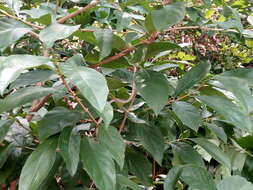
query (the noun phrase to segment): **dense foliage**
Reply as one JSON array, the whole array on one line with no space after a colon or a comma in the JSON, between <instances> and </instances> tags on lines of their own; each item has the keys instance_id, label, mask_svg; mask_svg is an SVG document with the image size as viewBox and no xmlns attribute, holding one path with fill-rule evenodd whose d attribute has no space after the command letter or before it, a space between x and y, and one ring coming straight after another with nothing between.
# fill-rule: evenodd
<instances>
[{"instance_id":1,"label":"dense foliage","mask_svg":"<svg viewBox=\"0 0 253 190\"><path fill-rule=\"evenodd\" d=\"M0 9L0 182L2 190L53 190L58 189L75 190L88 189L111 190L159 190L253 190L253 98L252 94L253 80L252 64L253 60L253 2L249 0L193 0L187 1L173 0L58 0L54 1L38 0L1 0Z\"/></svg>"}]
</instances>

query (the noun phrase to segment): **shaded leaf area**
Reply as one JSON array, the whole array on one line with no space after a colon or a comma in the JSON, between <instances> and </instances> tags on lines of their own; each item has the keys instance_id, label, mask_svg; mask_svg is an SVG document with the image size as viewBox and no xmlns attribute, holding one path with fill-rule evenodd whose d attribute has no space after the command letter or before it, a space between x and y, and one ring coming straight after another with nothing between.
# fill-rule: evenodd
<instances>
[{"instance_id":1,"label":"shaded leaf area","mask_svg":"<svg viewBox=\"0 0 253 190\"><path fill-rule=\"evenodd\" d=\"M54 163L56 159L56 152L55 152L57 145L57 139L49 139L39 146L37 150L32 153L28 158L23 168L22 168L19 185L19 189L39 189L40 185L42 185L44 180L46 180L47 176L49 175L50 171L53 167Z\"/></svg>"},{"instance_id":2,"label":"shaded leaf area","mask_svg":"<svg viewBox=\"0 0 253 190\"><path fill-rule=\"evenodd\" d=\"M110 152L101 145L93 140L86 138L82 140L81 145L81 159L83 166L85 170L94 181L99 188L107 190L115 189L116 181L116 173L114 163L111 155ZM93 164L93 163L95 163L95 168Z\"/></svg>"},{"instance_id":3,"label":"shaded leaf area","mask_svg":"<svg viewBox=\"0 0 253 190\"><path fill-rule=\"evenodd\" d=\"M44 140L52 135L53 135L59 132L65 127L70 126L77 122L81 119L83 115L81 112L77 111L72 111L67 109L63 107L55 107L55 108L47 113L42 120L39 121L38 126L38 131L39 137L43 140Z\"/></svg>"}]
</instances>

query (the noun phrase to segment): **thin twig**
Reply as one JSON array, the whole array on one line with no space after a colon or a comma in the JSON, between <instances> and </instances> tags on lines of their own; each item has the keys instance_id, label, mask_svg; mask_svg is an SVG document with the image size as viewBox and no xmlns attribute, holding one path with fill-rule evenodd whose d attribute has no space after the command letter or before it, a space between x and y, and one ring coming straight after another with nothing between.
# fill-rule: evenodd
<instances>
[{"instance_id":1,"label":"thin twig","mask_svg":"<svg viewBox=\"0 0 253 190\"><path fill-rule=\"evenodd\" d=\"M213 28L201 26L183 26L181 27L173 27L165 30L162 32L167 32L177 30L184 30L199 29L211 31L225 31L225 29L219 28Z\"/></svg>"},{"instance_id":2,"label":"thin twig","mask_svg":"<svg viewBox=\"0 0 253 190\"><path fill-rule=\"evenodd\" d=\"M121 133L124 129L128 114L129 111L133 105L133 104L135 100L136 94L137 96L137 91L136 87L134 83L134 82L133 80L133 84L132 88L136 88L132 90L133 94L131 98L131 100L127 110L125 110L124 117L120 125L119 129L119 133ZM137 69L138 68L134 67L134 75L135 73Z\"/></svg>"},{"instance_id":3,"label":"thin twig","mask_svg":"<svg viewBox=\"0 0 253 190\"><path fill-rule=\"evenodd\" d=\"M16 118L16 121L19 125L20 126L24 129L30 132L30 131L31 130L26 127Z\"/></svg>"},{"instance_id":4,"label":"thin twig","mask_svg":"<svg viewBox=\"0 0 253 190\"><path fill-rule=\"evenodd\" d=\"M138 30L133 30L121 31L110 29L109 28L107 29L112 31L111 32L123 34L126 34L130 32L137 32L135 33L146 34L144 32L136 31ZM83 28L85 29L80 29L77 31L84 32L95 32L99 30L101 30L101 28L93 29ZM106 28L102 28L105 29L106 29Z\"/></svg>"},{"instance_id":5,"label":"thin twig","mask_svg":"<svg viewBox=\"0 0 253 190\"><path fill-rule=\"evenodd\" d=\"M128 103L132 100L136 93L136 87L134 82L132 82L132 91L128 99L125 100L117 98L112 95L111 96L111 97L114 103L115 102L116 102L124 104Z\"/></svg>"},{"instance_id":6,"label":"thin twig","mask_svg":"<svg viewBox=\"0 0 253 190\"><path fill-rule=\"evenodd\" d=\"M101 0L96 0L94 1L93 1L89 4L88 5L77 10L70 14L63 17L57 21L59 24L62 24L66 22L67 20L72 18L82 13L83 12L84 12L89 9L94 7L101 2L99 1Z\"/></svg>"},{"instance_id":7,"label":"thin twig","mask_svg":"<svg viewBox=\"0 0 253 190\"><path fill-rule=\"evenodd\" d=\"M44 97L40 100L37 100L33 102L31 108L30 107L29 112L36 112L41 108L42 108L52 95L53 94L50 94ZM27 121L30 122L34 116L34 114L30 114L26 116Z\"/></svg>"},{"instance_id":8,"label":"thin twig","mask_svg":"<svg viewBox=\"0 0 253 190\"><path fill-rule=\"evenodd\" d=\"M71 88L65 79L64 76L60 70L58 65L55 62L54 64L55 66L58 74L62 82L67 89L68 91L73 97L81 107L84 112L88 114L88 115L91 119L96 125L97 127L99 124L88 109L88 108L85 107L81 101L81 100Z\"/></svg>"},{"instance_id":9,"label":"thin twig","mask_svg":"<svg viewBox=\"0 0 253 190\"><path fill-rule=\"evenodd\" d=\"M96 68L101 66L102 65L107 64L124 56L128 54L136 49L136 48L132 46L124 50L117 54L107 58L101 61L96 64L89 66L92 68Z\"/></svg>"},{"instance_id":10,"label":"thin twig","mask_svg":"<svg viewBox=\"0 0 253 190\"><path fill-rule=\"evenodd\" d=\"M32 37L40 39L39 35L36 33L32 31L29 31L28 34L30 34Z\"/></svg>"},{"instance_id":11,"label":"thin twig","mask_svg":"<svg viewBox=\"0 0 253 190\"><path fill-rule=\"evenodd\" d=\"M5 15L10 18L12 18L19 21L23 22L25 24L38 29L43 29L43 27L37 25L24 20L20 18L10 14L9 13L5 11L0 9L0 13L1 13Z\"/></svg>"}]
</instances>

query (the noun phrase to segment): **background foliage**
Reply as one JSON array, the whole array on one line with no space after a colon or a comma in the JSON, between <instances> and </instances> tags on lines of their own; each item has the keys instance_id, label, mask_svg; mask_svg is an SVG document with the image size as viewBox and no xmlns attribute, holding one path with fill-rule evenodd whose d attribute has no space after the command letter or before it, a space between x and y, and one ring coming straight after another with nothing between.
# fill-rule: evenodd
<instances>
[{"instance_id":1,"label":"background foliage","mask_svg":"<svg viewBox=\"0 0 253 190\"><path fill-rule=\"evenodd\" d=\"M58 0L54 1L30 0L2 0L0 6L0 174L1 189L36 190L72 189L127 190L155 189L174 190L253 190L253 145L253 124L252 120L253 102L252 90L253 84L252 56L253 44L253 26L252 0L192 0L188 1L176 0L172 1L144 0Z\"/></svg>"}]
</instances>

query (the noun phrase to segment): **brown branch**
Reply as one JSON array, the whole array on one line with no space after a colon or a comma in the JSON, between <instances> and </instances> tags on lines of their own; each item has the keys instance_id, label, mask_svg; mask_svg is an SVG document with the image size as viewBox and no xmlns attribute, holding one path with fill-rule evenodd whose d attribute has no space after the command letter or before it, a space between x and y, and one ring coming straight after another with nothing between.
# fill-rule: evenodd
<instances>
[{"instance_id":1,"label":"brown branch","mask_svg":"<svg viewBox=\"0 0 253 190\"><path fill-rule=\"evenodd\" d=\"M32 37L37 38L40 40L39 35L36 33L32 31L29 31L28 34L30 34Z\"/></svg>"},{"instance_id":2,"label":"brown branch","mask_svg":"<svg viewBox=\"0 0 253 190\"><path fill-rule=\"evenodd\" d=\"M131 98L131 100L127 110L125 110L124 118L123 119L120 125L119 129L119 133L120 133L124 130L125 124L127 120L127 116L129 111L132 107L134 103L136 95L137 95L137 91L134 81L133 82L133 87L132 85L133 91L132 89L133 94ZM137 69L134 65L134 75L135 73L137 70Z\"/></svg>"},{"instance_id":3,"label":"brown branch","mask_svg":"<svg viewBox=\"0 0 253 190\"><path fill-rule=\"evenodd\" d=\"M135 47L132 46L128 48L113 56L107 58L101 61L96 64L89 66L92 68L96 68L101 66L102 65L107 64L124 56L135 50Z\"/></svg>"},{"instance_id":4,"label":"brown branch","mask_svg":"<svg viewBox=\"0 0 253 190\"><path fill-rule=\"evenodd\" d=\"M91 8L95 7L96 5L100 3L100 0L97 0L93 1L89 4L88 5L77 10L68 15L63 17L57 21L59 24L62 24L66 22L67 20L72 18Z\"/></svg>"},{"instance_id":5,"label":"brown branch","mask_svg":"<svg viewBox=\"0 0 253 190\"><path fill-rule=\"evenodd\" d=\"M165 32L161 32L161 33L177 30L184 30L199 29L211 31L225 31L225 29L219 28L214 28L199 26L184 26L182 27L176 27L170 28L164 31Z\"/></svg>"},{"instance_id":6,"label":"brown branch","mask_svg":"<svg viewBox=\"0 0 253 190\"><path fill-rule=\"evenodd\" d=\"M62 82L67 89L68 91L73 97L76 101L81 107L84 112L88 114L88 115L91 119L96 125L97 127L99 124L88 109L89 108L86 108L82 102L81 101L81 100L71 88L65 79L64 76L60 70L58 65L55 62L54 64L55 66L58 74Z\"/></svg>"},{"instance_id":7,"label":"brown branch","mask_svg":"<svg viewBox=\"0 0 253 190\"><path fill-rule=\"evenodd\" d=\"M129 111L133 105L136 95L136 91L133 97L127 110L125 110L124 118L123 119L121 125L120 123L119 132L120 134L124 129L128 114Z\"/></svg>"},{"instance_id":8,"label":"brown branch","mask_svg":"<svg viewBox=\"0 0 253 190\"><path fill-rule=\"evenodd\" d=\"M132 91L128 99L125 100L117 98L111 95L113 101L116 102L124 104L129 103L134 97L136 93L136 87L134 81L132 84L133 88L132 86Z\"/></svg>"},{"instance_id":9,"label":"brown branch","mask_svg":"<svg viewBox=\"0 0 253 190\"><path fill-rule=\"evenodd\" d=\"M29 112L36 112L41 108L42 108L52 95L53 94L50 94L44 97L40 100L35 100L32 104L31 109L30 107ZM30 114L26 116L27 121L30 122L34 116L34 114Z\"/></svg>"}]
</instances>

